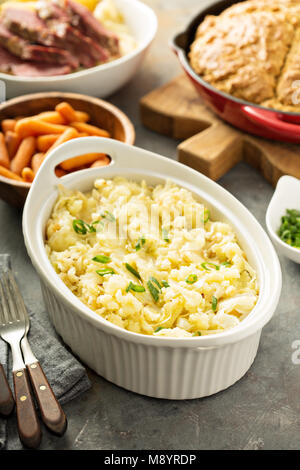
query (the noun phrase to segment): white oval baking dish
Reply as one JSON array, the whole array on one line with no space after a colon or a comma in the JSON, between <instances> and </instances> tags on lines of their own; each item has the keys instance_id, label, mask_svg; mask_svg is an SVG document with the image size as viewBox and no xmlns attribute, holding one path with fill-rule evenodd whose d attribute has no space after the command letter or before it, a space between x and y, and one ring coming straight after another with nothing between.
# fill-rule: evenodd
<instances>
[{"instance_id":1,"label":"white oval baking dish","mask_svg":"<svg viewBox=\"0 0 300 470\"><path fill-rule=\"evenodd\" d=\"M192 169L162 156L113 140L94 137L84 137L67 142L49 154L35 178L26 201L23 214L23 230L25 242L31 260L40 277L46 307L54 326L65 342L81 360L100 375L119 386L144 395L169 399L189 399L207 396L229 387L246 373L256 356L262 328L271 318L276 308L281 290L281 270L277 255L268 237L257 221L245 207L227 191L211 180ZM130 179L139 180L144 179L152 185L168 178L188 189L205 202L211 211L212 217L230 222L236 231L240 242L250 261L257 271L260 290L258 302L247 318L236 327L219 334L192 338L161 338L133 333L118 327L105 320L79 301L59 278L48 260L44 246L44 229L57 195L57 183L63 184L67 187L84 191L90 190L96 177L110 178L121 174ZM58 180L54 173L55 165L80 153L103 152L111 155L112 163L107 167L84 170L66 176Z\"/></svg>"},{"instance_id":2,"label":"white oval baking dish","mask_svg":"<svg viewBox=\"0 0 300 470\"><path fill-rule=\"evenodd\" d=\"M138 0L115 0L116 5L123 15L128 26L134 38L138 41L138 45L136 49L130 53L116 60L97 66L84 69L80 71L60 76L44 77L26 77L16 76L4 73L0 73L0 79L5 83L6 91L6 99L15 97L24 94L49 91L72 92L87 94L101 98L104 98L112 94L124 85L134 76L142 62L155 36L157 29L157 19L153 10L142 2Z\"/></svg>"}]
</instances>

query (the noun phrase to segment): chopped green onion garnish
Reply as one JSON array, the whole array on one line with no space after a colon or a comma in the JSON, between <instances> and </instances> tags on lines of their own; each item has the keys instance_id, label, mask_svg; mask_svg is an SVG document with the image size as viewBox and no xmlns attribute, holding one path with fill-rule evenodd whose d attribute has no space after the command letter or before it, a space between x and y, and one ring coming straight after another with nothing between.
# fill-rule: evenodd
<instances>
[{"instance_id":1,"label":"chopped green onion garnish","mask_svg":"<svg viewBox=\"0 0 300 470\"><path fill-rule=\"evenodd\" d=\"M169 237L168 236L168 230L164 228L162 228L162 234L163 240L169 243L170 241Z\"/></svg>"},{"instance_id":2,"label":"chopped green onion garnish","mask_svg":"<svg viewBox=\"0 0 300 470\"><path fill-rule=\"evenodd\" d=\"M110 262L111 260L111 258L107 256L103 255L98 255L91 259L93 260L93 261L105 264Z\"/></svg>"},{"instance_id":3,"label":"chopped green onion garnish","mask_svg":"<svg viewBox=\"0 0 300 470\"><path fill-rule=\"evenodd\" d=\"M157 302L159 298L159 290L154 286L150 280L147 283L148 288L155 302Z\"/></svg>"},{"instance_id":4,"label":"chopped green onion garnish","mask_svg":"<svg viewBox=\"0 0 300 470\"><path fill-rule=\"evenodd\" d=\"M126 263L125 262L125 266L128 271L140 280L141 280L141 276L140 275L130 264Z\"/></svg>"},{"instance_id":5,"label":"chopped green onion garnish","mask_svg":"<svg viewBox=\"0 0 300 470\"><path fill-rule=\"evenodd\" d=\"M135 292L145 292L145 288L143 286L134 284L131 281L126 289L126 292L129 292L131 290Z\"/></svg>"},{"instance_id":6,"label":"chopped green onion garnish","mask_svg":"<svg viewBox=\"0 0 300 470\"><path fill-rule=\"evenodd\" d=\"M193 336L201 336L202 335L200 331L196 331L198 332L193 333Z\"/></svg>"},{"instance_id":7,"label":"chopped green onion garnish","mask_svg":"<svg viewBox=\"0 0 300 470\"><path fill-rule=\"evenodd\" d=\"M101 213L101 217L106 219L112 222L114 222L116 220L113 214L107 210L106 209L102 215Z\"/></svg>"},{"instance_id":8,"label":"chopped green onion garnish","mask_svg":"<svg viewBox=\"0 0 300 470\"><path fill-rule=\"evenodd\" d=\"M84 235L88 233L92 233L96 232L96 228L93 226L99 223L101 221L93 221L91 225L84 221L80 219L74 219L72 223L74 231L77 233Z\"/></svg>"},{"instance_id":9,"label":"chopped green onion garnish","mask_svg":"<svg viewBox=\"0 0 300 470\"><path fill-rule=\"evenodd\" d=\"M80 219L76 219L74 220L73 221L73 228L75 232L81 234L85 235L89 230L90 232L90 227L87 223Z\"/></svg>"},{"instance_id":10,"label":"chopped green onion garnish","mask_svg":"<svg viewBox=\"0 0 300 470\"><path fill-rule=\"evenodd\" d=\"M96 272L97 274L103 277L107 275L111 275L116 273L115 272L113 269L109 268L102 268L98 270L96 270Z\"/></svg>"},{"instance_id":11,"label":"chopped green onion garnish","mask_svg":"<svg viewBox=\"0 0 300 470\"><path fill-rule=\"evenodd\" d=\"M221 266L226 266L224 267L231 266L231 263L227 261L224 262L223 263L222 261Z\"/></svg>"},{"instance_id":12,"label":"chopped green onion garnish","mask_svg":"<svg viewBox=\"0 0 300 470\"><path fill-rule=\"evenodd\" d=\"M205 207L203 214L203 218L202 220L204 224L207 223L210 217L210 211L206 208Z\"/></svg>"},{"instance_id":13,"label":"chopped green onion garnish","mask_svg":"<svg viewBox=\"0 0 300 470\"><path fill-rule=\"evenodd\" d=\"M210 262L204 262L206 263L202 263L201 265L205 270L209 270L210 269L206 266L211 266L215 268L216 270L220 270L220 266Z\"/></svg>"},{"instance_id":14,"label":"chopped green onion garnish","mask_svg":"<svg viewBox=\"0 0 300 470\"><path fill-rule=\"evenodd\" d=\"M165 327L160 326L156 328L154 332L156 333L163 329Z\"/></svg>"},{"instance_id":15,"label":"chopped green onion garnish","mask_svg":"<svg viewBox=\"0 0 300 470\"><path fill-rule=\"evenodd\" d=\"M186 283L190 284L194 284L197 280L198 279L196 274L191 274L185 279Z\"/></svg>"},{"instance_id":16,"label":"chopped green onion garnish","mask_svg":"<svg viewBox=\"0 0 300 470\"><path fill-rule=\"evenodd\" d=\"M151 275L149 279L151 279L149 280L156 284L159 289L161 290L161 286L158 280L152 276Z\"/></svg>"},{"instance_id":17,"label":"chopped green onion garnish","mask_svg":"<svg viewBox=\"0 0 300 470\"><path fill-rule=\"evenodd\" d=\"M216 311L218 302L218 299L214 296L212 296L212 310L215 311Z\"/></svg>"},{"instance_id":18,"label":"chopped green onion garnish","mask_svg":"<svg viewBox=\"0 0 300 470\"><path fill-rule=\"evenodd\" d=\"M140 237L136 245L135 244L135 249L136 251L140 250L142 246L146 243L146 240L143 235L142 237Z\"/></svg>"},{"instance_id":19,"label":"chopped green onion garnish","mask_svg":"<svg viewBox=\"0 0 300 470\"><path fill-rule=\"evenodd\" d=\"M170 286L167 281L163 280L162 279L161 284L164 286L162 287L168 288L166 287L170 287Z\"/></svg>"}]
</instances>

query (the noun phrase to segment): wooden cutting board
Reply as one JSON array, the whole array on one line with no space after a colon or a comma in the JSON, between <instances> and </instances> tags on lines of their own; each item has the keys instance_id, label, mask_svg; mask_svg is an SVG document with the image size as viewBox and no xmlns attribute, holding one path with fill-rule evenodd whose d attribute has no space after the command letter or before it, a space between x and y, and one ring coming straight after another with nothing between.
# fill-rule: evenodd
<instances>
[{"instance_id":1,"label":"wooden cutting board","mask_svg":"<svg viewBox=\"0 0 300 470\"><path fill-rule=\"evenodd\" d=\"M242 160L259 170L270 183L275 186L278 178L287 173L300 179L300 145L283 143L262 139L238 130L221 120L210 110L204 104L187 77L182 75L163 86L151 92L142 98L140 102L140 116L143 124L149 129L182 141L178 146L178 160L183 163L199 171L212 179L217 180Z\"/></svg>"}]
</instances>

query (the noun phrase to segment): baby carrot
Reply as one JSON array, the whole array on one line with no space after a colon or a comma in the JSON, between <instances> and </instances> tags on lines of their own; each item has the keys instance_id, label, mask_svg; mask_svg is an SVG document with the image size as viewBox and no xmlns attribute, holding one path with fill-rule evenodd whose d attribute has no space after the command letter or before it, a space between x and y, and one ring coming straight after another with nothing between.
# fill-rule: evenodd
<instances>
[{"instance_id":1,"label":"baby carrot","mask_svg":"<svg viewBox=\"0 0 300 470\"><path fill-rule=\"evenodd\" d=\"M47 122L55 124L66 124L67 121L66 120L62 115L62 114L56 111L45 111L47 112L43 112L35 116L32 117L39 119L40 119Z\"/></svg>"},{"instance_id":2,"label":"baby carrot","mask_svg":"<svg viewBox=\"0 0 300 470\"><path fill-rule=\"evenodd\" d=\"M78 111L73 108L68 102L62 102L57 105L56 104L55 110L60 113L67 122L74 122L78 121L83 122L87 122L89 119L89 115L86 113L82 111Z\"/></svg>"},{"instance_id":3,"label":"baby carrot","mask_svg":"<svg viewBox=\"0 0 300 470\"><path fill-rule=\"evenodd\" d=\"M107 131L96 126L89 124L81 122L73 122L69 124L80 132L85 132L90 135L105 137L110 137L110 133Z\"/></svg>"},{"instance_id":4,"label":"baby carrot","mask_svg":"<svg viewBox=\"0 0 300 470\"><path fill-rule=\"evenodd\" d=\"M16 124L16 120L14 119L4 119L1 124L2 130L5 134L8 131L14 131L15 126Z\"/></svg>"},{"instance_id":5,"label":"baby carrot","mask_svg":"<svg viewBox=\"0 0 300 470\"><path fill-rule=\"evenodd\" d=\"M74 128L70 127L68 128L66 128L66 129L57 139L48 150L46 153L46 155L55 148L65 142L74 138L78 136L78 134L76 130Z\"/></svg>"},{"instance_id":6,"label":"baby carrot","mask_svg":"<svg viewBox=\"0 0 300 470\"><path fill-rule=\"evenodd\" d=\"M60 134L44 134L46 135L41 135L37 137L37 149L41 152L46 152L55 142L58 138ZM74 137L83 137L88 136L88 134L84 133L79 133L78 132L76 136L74 134Z\"/></svg>"},{"instance_id":7,"label":"baby carrot","mask_svg":"<svg viewBox=\"0 0 300 470\"><path fill-rule=\"evenodd\" d=\"M0 165L6 167L6 168L10 168L10 161L8 152L7 147L5 142L5 138L2 132L0 132Z\"/></svg>"},{"instance_id":8,"label":"baby carrot","mask_svg":"<svg viewBox=\"0 0 300 470\"><path fill-rule=\"evenodd\" d=\"M76 117L75 121L78 122L86 122L90 120L90 118L89 114L83 111L81 111L75 110Z\"/></svg>"},{"instance_id":9,"label":"baby carrot","mask_svg":"<svg viewBox=\"0 0 300 470\"><path fill-rule=\"evenodd\" d=\"M77 118L76 113L74 109L69 103L65 102L60 102L55 108L55 109L67 122L77 121Z\"/></svg>"},{"instance_id":10,"label":"baby carrot","mask_svg":"<svg viewBox=\"0 0 300 470\"><path fill-rule=\"evenodd\" d=\"M56 168L55 169L55 173L57 177L61 177L65 175L66 174L68 173L62 169L58 167Z\"/></svg>"},{"instance_id":11,"label":"baby carrot","mask_svg":"<svg viewBox=\"0 0 300 470\"><path fill-rule=\"evenodd\" d=\"M97 160L93 163L92 164L90 167L91 168L93 168L105 166L109 164L110 163L110 159L105 154L105 157Z\"/></svg>"},{"instance_id":12,"label":"baby carrot","mask_svg":"<svg viewBox=\"0 0 300 470\"><path fill-rule=\"evenodd\" d=\"M41 152L45 152L52 146L59 136L59 134L44 134L46 135L41 135L37 137L37 149Z\"/></svg>"},{"instance_id":13,"label":"baby carrot","mask_svg":"<svg viewBox=\"0 0 300 470\"><path fill-rule=\"evenodd\" d=\"M26 182L30 182L30 184L33 180L35 175L32 169L28 167L24 167L26 168L23 168L21 175L23 179Z\"/></svg>"},{"instance_id":14,"label":"baby carrot","mask_svg":"<svg viewBox=\"0 0 300 470\"><path fill-rule=\"evenodd\" d=\"M30 118L25 118L17 121L15 128L15 132L21 137L36 136L44 134L60 134L64 132L68 127L63 125L50 123L42 120L42 119L33 118L29 117Z\"/></svg>"},{"instance_id":15,"label":"baby carrot","mask_svg":"<svg viewBox=\"0 0 300 470\"><path fill-rule=\"evenodd\" d=\"M15 132L11 131L7 131L5 135L5 140L9 156L10 159L12 159L15 155L19 146L21 139Z\"/></svg>"},{"instance_id":16,"label":"baby carrot","mask_svg":"<svg viewBox=\"0 0 300 470\"><path fill-rule=\"evenodd\" d=\"M35 151L35 138L31 136L30 136L23 139L19 147L15 156L11 162L11 170L15 173L19 175L21 174L23 168L29 166L31 159Z\"/></svg>"},{"instance_id":17,"label":"baby carrot","mask_svg":"<svg viewBox=\"0 0 300 470\"><path fill-rule=\"evenodd\" d=\"M36 174L44 159L45 158L44 153L38 153L34 154L31 160L31 167L34 173L35 174Z\"/></svg>"},{"instance_id":18,"label":"baby carrot","mask_svg":"<svg viewBox=\"0 0 300 470\"><path fill-rule=\"evenodd\" d=\"M80 156L74 157L62 162L60 165L64 170L68 170L71 171L80 167L84 165L89 165L102 157L105 157L105 154L97 153L88 153L90 154L85 154Z\"/></svg>"},{"instance_id":19,"label":"baby carrot","mask_svg":"<svg viewBox=\"0 0 300 470\"><path fill-rule=\"evenodd\" d=\"M13 172L2 166L0 166L0 175L10 179L18 180L19 181L23 181L22 178L18 176L18 175Z\"/></svg>"}]
</instances>

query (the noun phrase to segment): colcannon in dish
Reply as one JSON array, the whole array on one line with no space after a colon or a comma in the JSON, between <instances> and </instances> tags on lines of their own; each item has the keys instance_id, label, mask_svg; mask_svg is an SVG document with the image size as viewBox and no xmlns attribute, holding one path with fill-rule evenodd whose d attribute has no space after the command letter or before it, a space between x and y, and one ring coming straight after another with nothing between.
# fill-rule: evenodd
<instances>
[{"instance_id":1,"label":"colcannon in dish","mask_svg":"<svg viewBox=\"0 0 300 470\"><path fill-rule=\"evenodd\" d=\"M92 192L84 193L60 187L59 195L46 227L46 250L53 267L64 283L84 304L107 320L122 328L147 335L174 337L190 337L218 333L238 325L253 310L258 298L258 285L255 271L249 264L232 228L229 224L211 219L208 209L187 190L169 181L156 186L149 186L143 181L139 183L118 177L113 179L96 179Z\"/></svg>"},{"instance_id":2,"label":"colcannon in dish","mask_svg":"<svg viewBox=\"0 0 300 470\"><path fill-rule=\"evenodd\" d=\"M190 63L195 72L205 80L219 90L241 99L270 108L291 112L300 112L298 87L299 91L300 69L299 57L300 47L300 2L295 0L249 0L234 5L226 9L219 16L208 15L198 27L194 41L191 45L189 55Z\"/></svg>"}]
</instances>

